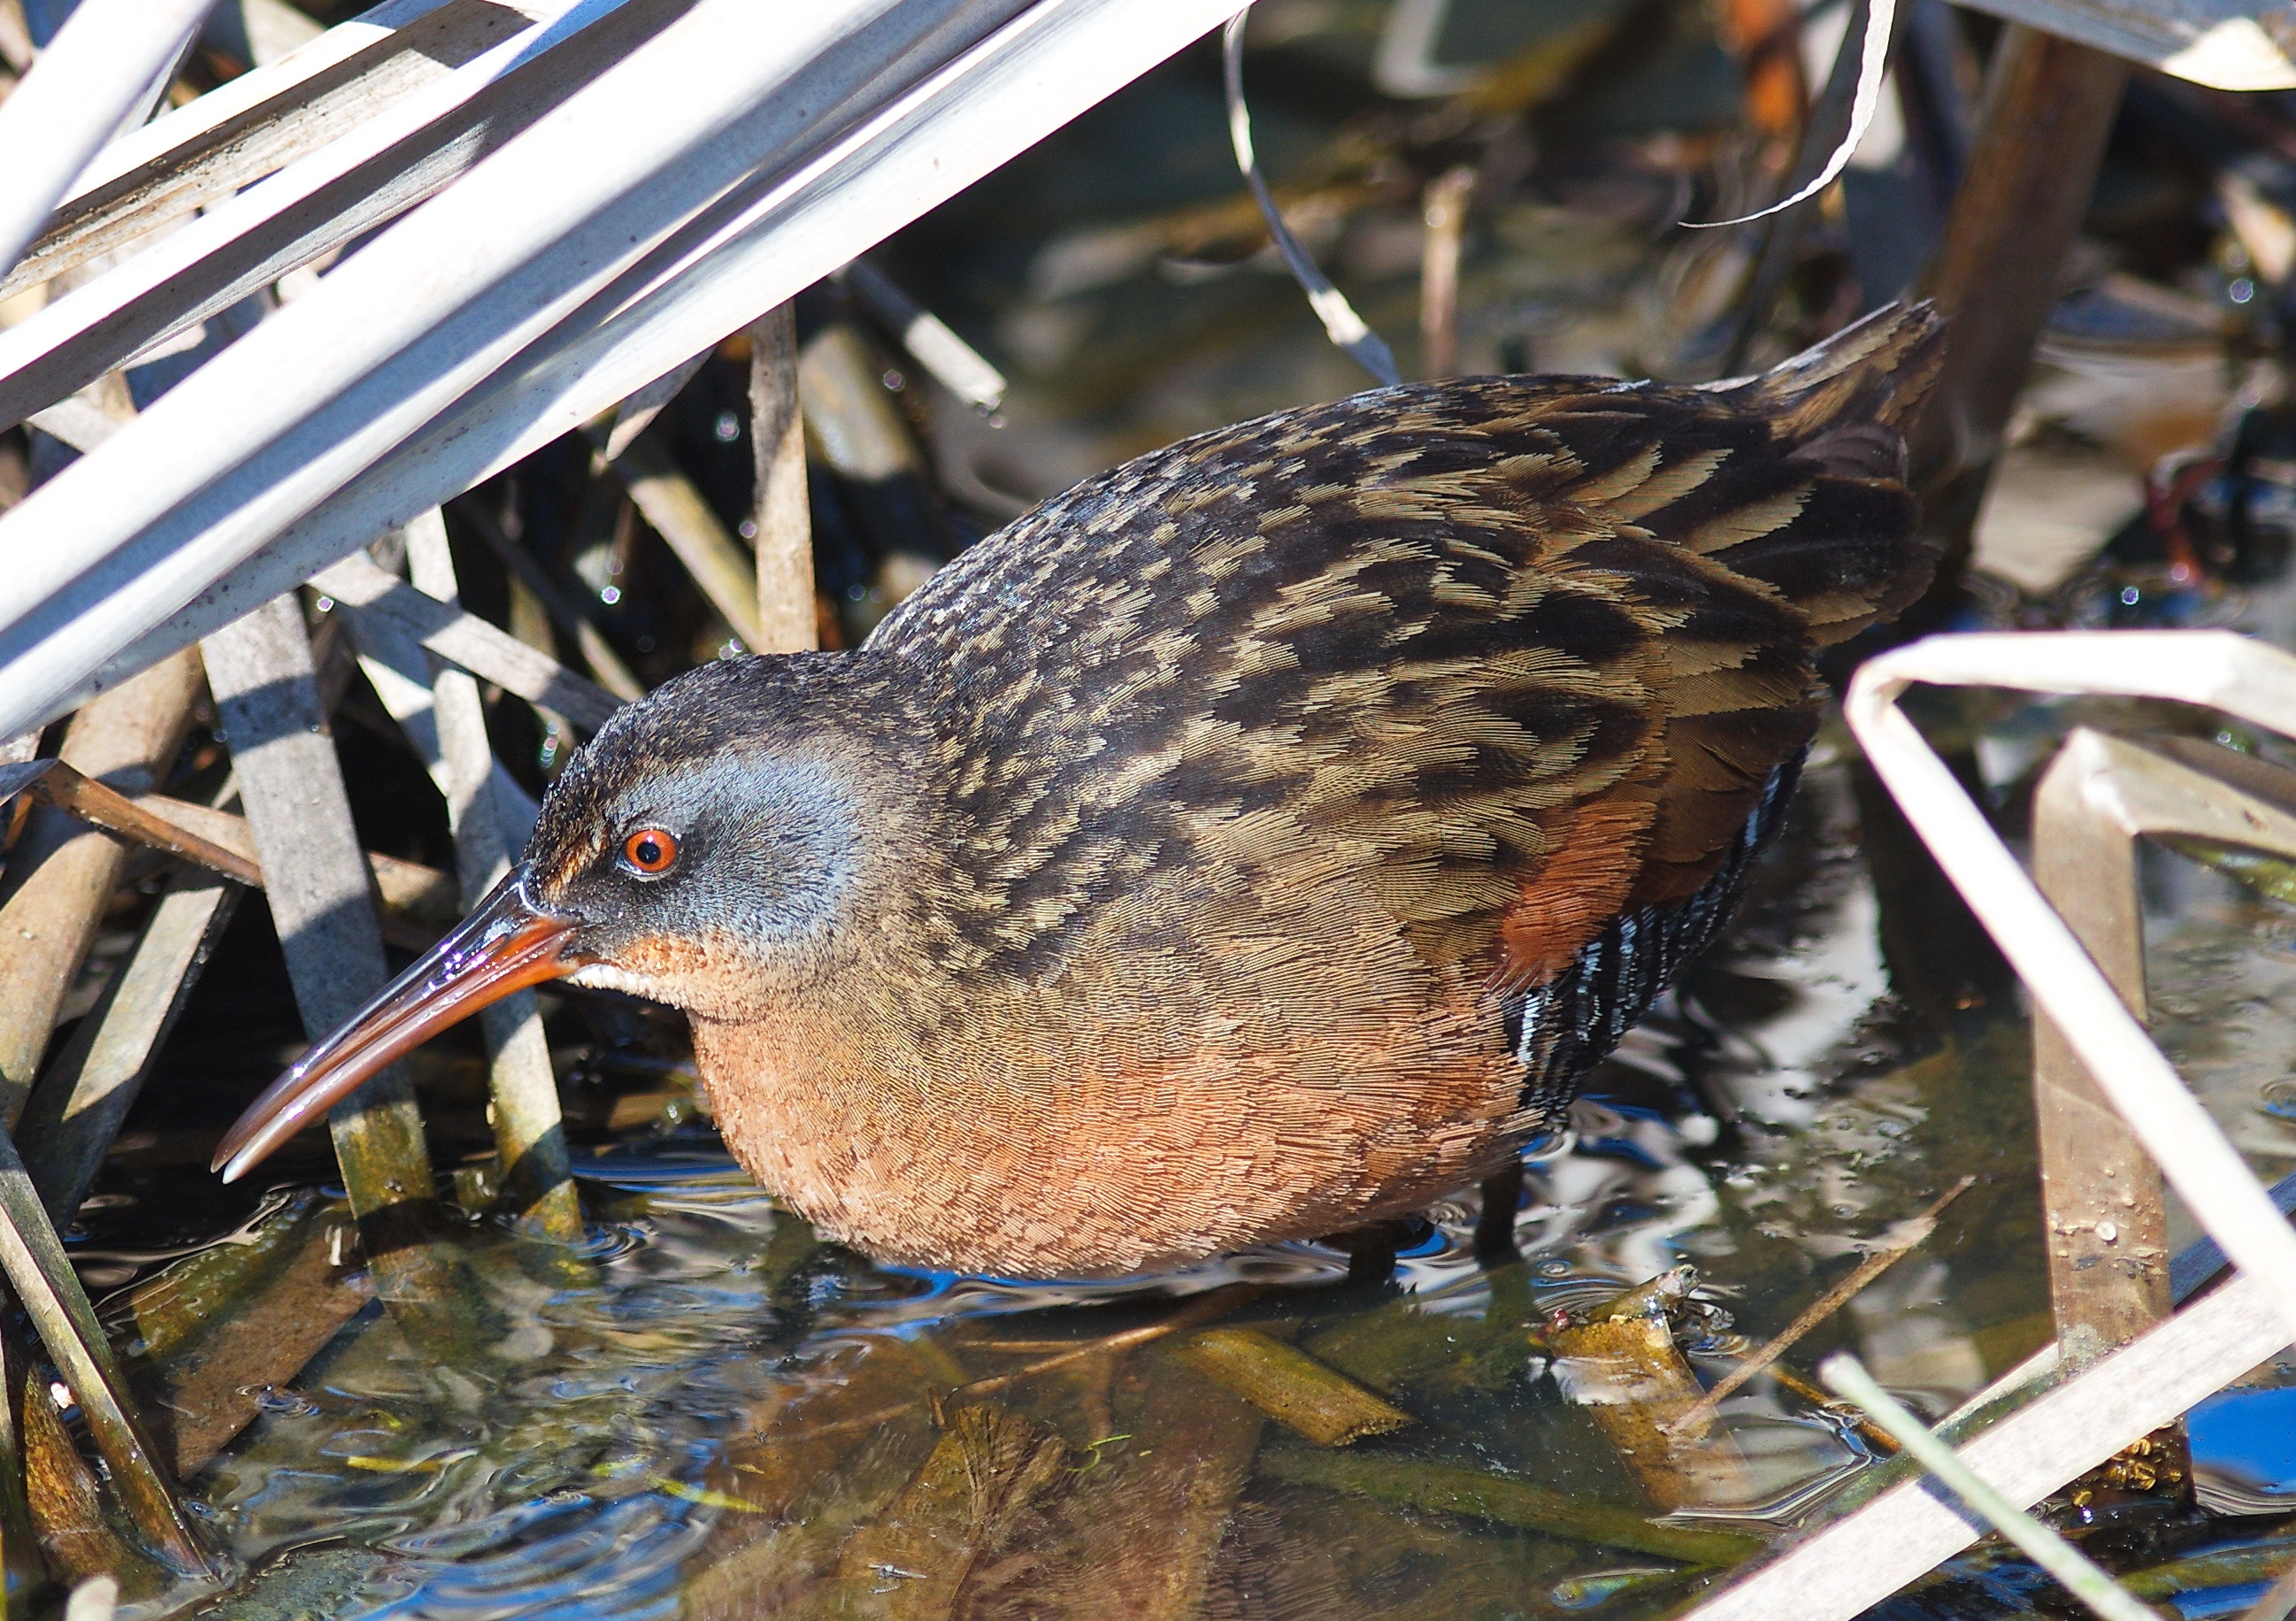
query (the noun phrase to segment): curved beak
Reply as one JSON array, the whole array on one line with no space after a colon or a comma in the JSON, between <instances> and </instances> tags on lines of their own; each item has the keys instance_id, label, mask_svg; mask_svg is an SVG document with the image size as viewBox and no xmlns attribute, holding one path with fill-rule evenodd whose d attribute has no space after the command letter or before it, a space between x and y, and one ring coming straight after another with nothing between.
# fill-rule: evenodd
<instances>
[{"instance_id":1,"label":"curved beak","mask_svg":"<svg viewBox=\"0 0 2296 1621\"><path fill-rule=\"evenodd\" d=\"M396 1060L454 1022L524 987L572 973L583 964L565 953L576 926L574 919L544 911L527 897L523 868L514 870L452 931L340 1028L316 1044L266 1090L222 1138L212 1166L226 1183L237 1179Z\"/></svg>"}]
</instances>

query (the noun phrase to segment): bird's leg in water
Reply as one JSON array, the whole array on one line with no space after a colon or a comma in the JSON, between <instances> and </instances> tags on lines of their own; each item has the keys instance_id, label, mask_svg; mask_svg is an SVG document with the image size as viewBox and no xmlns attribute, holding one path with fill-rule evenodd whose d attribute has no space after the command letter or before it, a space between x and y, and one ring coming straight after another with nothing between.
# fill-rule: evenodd
<instances>
[{"instance_id":1,"label":"bird's leg in water","mask_svg":"<svg viewBox=\"0 0 2296 1621\"><path fill-rule=\"evenodd\" d=\"M1349 1256L1347 1281L1350 1285L1371 1285L1383 1282L1392 1274L1398 1253L1422 1242L1432 1228L1426 1217L1414 1216L1377 1223L1326 1238L1320 1241Z\"/></svg>"},{"instance_id":2,"label":"bird's leg in water","mask_svg":"<svg viewBox=\"0 0 2296 1621\"><path fill-rule=\"evenodd\" d=\"M1505 1265L1521 1258L1515 1239L1515 1224L1524 1185L1524 1171L1520 1158L1511 1158L1505 1167L1483 1180L1480 1185L1481 1206L1472 1242L1477 1258L1487 1265Z\"/></svg>"}]
</instances>

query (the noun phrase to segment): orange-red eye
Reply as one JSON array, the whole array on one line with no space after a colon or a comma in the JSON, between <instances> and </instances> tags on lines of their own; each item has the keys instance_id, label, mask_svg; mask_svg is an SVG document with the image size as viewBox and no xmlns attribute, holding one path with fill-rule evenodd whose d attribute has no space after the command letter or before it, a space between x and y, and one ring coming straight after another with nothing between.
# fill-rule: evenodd
<instances>
[{"instance_id":1,"label":"orange-red eye","mask_svg":"<svg viewBox=\"0 0 2296 1621\"><path fill-rule=\"evenodd\" d=\"M645 875L657 875L668 872L677 859L679 847L676 839L666 831L650 828L637 831L627 837L623 847L624 860L634 871Z\"/></svg>"}]
</instances>

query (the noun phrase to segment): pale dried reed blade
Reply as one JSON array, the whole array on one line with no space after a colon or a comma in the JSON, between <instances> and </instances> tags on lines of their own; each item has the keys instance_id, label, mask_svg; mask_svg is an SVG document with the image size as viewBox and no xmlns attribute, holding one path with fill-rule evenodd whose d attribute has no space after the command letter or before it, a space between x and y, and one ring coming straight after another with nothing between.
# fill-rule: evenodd
<instances>
[{"instance_id":1,"label":"pale dried reed blade","mask_svg":"<svg viewBox=\"0 0 2296 1621\"><path fill-rule=\"evenodd\" d=\"M330 30L288 57L251 70L108 144L78 173L41 236L0 283L0 299L131 241L157 225L237 192L266 174L339 135L345 128L500 38L517 20L483 0L391 0Z\"/></svg>"},{"instance_id":2,"label":"pale dried reed blade","mask_svg":"<svg viewBox=\"0 0 2296 1621\"><path fill-rule=\"evenodd\" d=\"M2271 7L2247 0L2150 0L2139 6L2112 0L1967 0L1973 8L2058 36L2194 82L2223 90L2259 91L2296 88L2296 70L2281 37L2262 25Z\"/></svg>"},{"instance_id":3,"label":"pale dried reed blade","mask_svg":"<svg viewBox=\"0 0 2296 1621\"><path fill-rule=\"evenodd\" d=\"M2285 1347L2289 1332L2276 1304L2254 1278L2240 1277L1956 1449L1962 1460L2015 1504L2030 1505L2104 1461L2128 1442L2159 1429ZM1977 1541L1983 1532L1920 1478L1898 1485L1686 1613L1681 1621L1849 1621Z\"/></svg>"},{"instance_id":4,"label":"pale dried reed blade","mask_svg":"<svg viewBox=\"0 0 2296 1621\"><path fill-rule=\"evenodd\" d=\"M94 153L155 101L214 0L83 0L0 108L0 267L13 267Z\"/></svg>"},{"instance_id":5,"label":"pale dried reed blade","mask_svg":"<svg viewBox=\"0 0 2296 1621\"><path fill-rule=\"evenodd\" d=\"M2161 697L2214 707L2271 729L2296 725L2296 658L2226 632L1968 635L1931 638L1872 659L1854 678L1845 708L1850 725L1877 773L2077 1055L2206 1229L2275 1301L2296 1338L2296 1240L2254 1176L1946 766L1895 705L1914 683Z\"/></svg>"},{"instance_id":6,"label":"pale dried reed blade","mask_svg":"<svg viewBox=\"0 0 2296 1621\"><path fill-rule=\"evenodd\" d=\"M522 15L502 6L450 8L438 20L463 23L460 31L429 29L449 55L462 44L491 45L442 78L404 86L396 101L375 104L324 97L334 138L242 195L218 190L203 215L0 334L0 424L28 417L134 358L228 310L249 294L370 233L451 184L484 153L615 61L685 0L553 0L529 26L510 32L504 24ZM429 62L418 47L398 54Z\"/></svg>"},{"instance_id":7,"label":"pale dried reed blade","mask_svg":"<svg viewBox=\"0 0 2296 1621\"><path fill-rule=\"evenodd\" d=\"M841 105L851 127L797 162L789 150L644 257L570 322L522 271L494 282L471 310L496 323L497 343L464 326L449 341L432 335L425 300L472 296L472 279L439 288L439 254L485 240L508 258L529 249L539 203L565 153L537 150L532 130L372 244L308 298L212 362L154 406L201 422L242 420L237 446L202 443L196 478L207 493L195 514L158 483L135 513L112 506L102 487L157 471L176 437L172 429L110 446L111 471L59 493L60 478L0 520L11 544L61 522L86 565L73 582L22 579L0 606L0 733L49 712L89 682L133 668L210 630L598 413L947 198L1216 25L1225 7L1201 0L1145 9L1118 0L1069 0L1031 8L961 54L937 35L899 54L872 111ZM673 55L659 39L554 115L553 128L622 141L621 114L666 127L601 169L596 209L633 162L677 164L664 150L696 112L682 87L660 92L677 116L646 119L655 86L714 50L688 33ZM378 348L401 357L394 373L411 386L392 406L340 386ZM592 262L570 238L550 250L567 258L551 286ZM372 264L382 282L344 282L345 271ZM294 422L295 454L275 439ZM750 61L762 83L770 52Z\"/></svg>"}]
</instances>

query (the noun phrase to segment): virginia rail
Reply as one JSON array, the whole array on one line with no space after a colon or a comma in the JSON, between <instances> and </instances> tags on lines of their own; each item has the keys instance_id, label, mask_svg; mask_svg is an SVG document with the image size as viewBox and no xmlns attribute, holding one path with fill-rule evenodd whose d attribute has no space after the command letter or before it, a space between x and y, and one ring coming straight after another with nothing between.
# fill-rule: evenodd
<instances>
[{"instance_id":1,"label":"virginia rail","mask_svg":"<svg viewBox=\"0 0 2296 1621\"><path fill-rule=\"evenodd\" d=\"M448 939L275 1084L225 1138L217 1162L233 1178L429 1034L518 987L561 976L684 1008L716 1118L738 1159L828 1234L895 1262L1012 1275L1114 1273L1390 1219L1510 1162L1687 959L1713 942L1788 794L1820 708L1814 655L1907 605L1932 572L1904 479L1902 427L1936 373L1939 323L1926 307L1888 309L1757 379L1700 389L1575 377L1471 378L1387 388L1200 435L1079 484L972 549L901 605L857 651L728 659L681 675L618 714L554 785L521 864Z\"/></svg>"}]
</instances>

